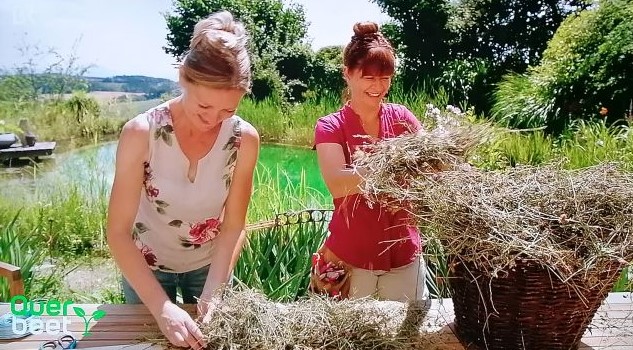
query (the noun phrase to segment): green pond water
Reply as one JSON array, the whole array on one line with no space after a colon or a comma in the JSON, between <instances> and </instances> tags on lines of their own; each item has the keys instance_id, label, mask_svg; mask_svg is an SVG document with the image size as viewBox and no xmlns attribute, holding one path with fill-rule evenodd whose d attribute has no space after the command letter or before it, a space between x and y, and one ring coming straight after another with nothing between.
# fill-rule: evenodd
<instances>
[{"instance_id":1,"label":"green pond water","mask_svg":"<svg viewBox=\"0 0 633 350\"><path fill-rule=\"evenodd\" d=\"M0 196L8 197L17 196L41 195L67 185L77 186L88 193L98 194L104 191L109 192L114 176L115 155L117 142L109 142L94 146L86 147L67 152L57 153L50 159L44 159L36 166L27 165L11 167L0 165ZM319 171L315 152L309 149L288 146L272 145L262 145L255 178L255 187L261 181L269 181L275 178L282 189L287 184L297 185L303 180L307 186L315 189L324 195L328 193Z\"/></svg>"}]
</instances>

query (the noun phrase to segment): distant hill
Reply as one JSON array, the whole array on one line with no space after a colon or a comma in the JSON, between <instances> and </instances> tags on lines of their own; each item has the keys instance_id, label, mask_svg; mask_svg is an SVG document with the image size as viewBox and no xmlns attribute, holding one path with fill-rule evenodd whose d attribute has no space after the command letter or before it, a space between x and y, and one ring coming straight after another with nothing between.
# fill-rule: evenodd
<instances>
[{"instance_id":1,"label":"distant hill","mask_svg":"<svg viewBox=\"0 0 633 350\"><path fill-rule=\"evenodd\" d=\"M71 93L78 90L89 92L105 92L116 93L113 95L128 97L133 96L133 100L147 100L159 98L164 94L175 94L179 89L178 84L172 80L138 75L129 76L96 77L74 76L67 76L59 74L28 74L22 75L5 73L0 71L0 100L9 100L29 97L34 98L44 95L50 95L57 96Z\"/></svg>"},{"instance_id":2,"label":"distant hill","mask_svg":"<svg viewBox=\"0 0 633 350\"><path fill-rule=\"evenodd\" d=\"M141 93L145 94L147 99L157 98L166 93L170 93L175 91L179 88L177 83L168 79L134 75L136 76L116 76L103 78L99 77L82 77L88 83L89 91L111 91L120 92Z\"/></svg>"}]
</instances>

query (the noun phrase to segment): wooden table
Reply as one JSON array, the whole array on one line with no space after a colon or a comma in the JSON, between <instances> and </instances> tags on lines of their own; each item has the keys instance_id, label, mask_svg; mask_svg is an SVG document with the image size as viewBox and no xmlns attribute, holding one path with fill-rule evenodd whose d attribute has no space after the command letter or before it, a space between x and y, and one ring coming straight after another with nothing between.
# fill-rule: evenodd
<instances>
[{"instance_id":1,"label":"wooden table","mask_svg":"<svg viewBox=\"0 0 633 350\"><path fill-rule=\"evenodd\" d=\"M71 311L69 329L79 341L77 348L82 350L90 348L103 350L120 349L134 350L149 349L162 349L166 347L157 344L163 339L152 317L143 305L79 304L89 316L97 310L104 310L107 314L98 321L92 321L88 324L91 335L82 336L85 322ZM630 293L611 293L594 318L590 328L584 335L580 349L605 349L626 350L633 349L633 298ZM420 330L423 333L432 335L437 349L454 350L465 350L454 335L453 322L454 317L452 299L442 300L433 300L430 310L426 316ZM0 340L0 350L20 350L37 349L42 342L57 338L45 333L14 340ZM0 304L0 315L10 311L9 304ZM392 302L379 302L384 308L403 304ZM43 320L57 319L61 322L61 316L41 316ZM183 307L193 315L194 309L193 304Z\"/></svg>"}]
</instances>

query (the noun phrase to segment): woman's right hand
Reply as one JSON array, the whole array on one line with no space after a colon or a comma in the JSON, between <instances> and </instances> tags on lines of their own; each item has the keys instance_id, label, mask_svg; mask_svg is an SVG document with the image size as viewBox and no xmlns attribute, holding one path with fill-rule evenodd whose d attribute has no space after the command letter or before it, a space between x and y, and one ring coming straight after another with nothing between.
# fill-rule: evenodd
<instances>
[{"instance_id":1,"label":"woman's right hand","mask_svg":"<svg viewBox=\"0 0 633 350\"><path fill-rule=\"evenodd\" d=\"M195 350L204 349L206 346L202 332L196 323L186 311L171 302L167 302L163 306L161 311L156 318L159 327L164 336L175 346L184 347L190 347Z\"/></svg>"}]
</instances>

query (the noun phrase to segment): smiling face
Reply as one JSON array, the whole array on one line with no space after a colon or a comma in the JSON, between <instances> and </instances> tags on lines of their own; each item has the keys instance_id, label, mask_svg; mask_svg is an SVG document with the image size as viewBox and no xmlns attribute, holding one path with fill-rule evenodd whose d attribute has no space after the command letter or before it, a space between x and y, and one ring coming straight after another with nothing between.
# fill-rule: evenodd
<instances>
[{"instance_id":1,"label":"smiling face","mask_svg":"<svg viewBox=\"0 0 633 350\"><path fill-rule=\"evenodd\" d=\"M213 88L188 82L181 81L181 85L183 89L181 101L185 116L190 124L201 131L208 131L218 126L225 120L233 116L235 113L241 100L245 93L243 89L223 89Z\"/></svg>"},{"instance_id":2,"label":"smiling face","mask_svg":"<svg viewBox=\"0 0 633 350\"><path fill-rule=\"evenodd\" d=\"M351 93L351 100L357 102L369 105L379 105L388 92L391 84L392 74L385 73L378 70L356 68L358 69L350 69L346 67L344 69L344 76Z\"/></svg>"}]
</instances>

